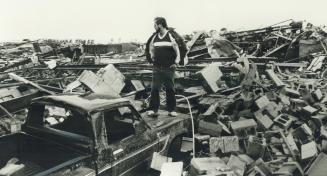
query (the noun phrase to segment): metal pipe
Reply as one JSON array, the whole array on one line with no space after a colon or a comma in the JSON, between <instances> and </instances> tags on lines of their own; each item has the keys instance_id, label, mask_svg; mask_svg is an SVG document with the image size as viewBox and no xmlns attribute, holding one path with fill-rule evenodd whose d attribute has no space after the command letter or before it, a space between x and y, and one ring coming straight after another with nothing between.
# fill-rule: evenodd
<instances>
[{"instance_id":1,"label":"metal pipe","mask_svg":"<svg viewBox=\"0 0 327 176\"><path fill-rule=\"evenodd\" d=\"M0 104L0 109L7 114L10 118L14 119L14 116L5 108L1 105Z\"/></svg>"},{"instance_id":2,"label":"metal pipe","mask_svg":"<svg viewBox=\"0 0 327 176\"><path fill-rule=\"evenodd\" d=\"M187 102L188 103L189 111L191 117L192 131L192 138L193 158L195 158L195 136L194 138L195 134L194 121L192 113L191 106L189 100L186 96L180 95L176 95L176 97L180 97L184 98Z\"/></svg>"}]
</instances>

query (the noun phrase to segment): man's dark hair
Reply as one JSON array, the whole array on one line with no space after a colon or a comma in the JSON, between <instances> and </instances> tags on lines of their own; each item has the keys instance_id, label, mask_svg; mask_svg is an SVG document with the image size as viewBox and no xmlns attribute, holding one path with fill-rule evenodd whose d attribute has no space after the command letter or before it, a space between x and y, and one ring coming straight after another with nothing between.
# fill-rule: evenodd
<instances>
[{"instance_id":1,"label":"man's dark hair","mask_svg":"<svg viewBox=\"0 0 327 176\"><path fill-rule=\"evenodd\" d=\"M165 18L161 17L156 17L154 20L157 25L161 25L165 28L168 29L168 26Z\"/></svg>"}]
</instances>

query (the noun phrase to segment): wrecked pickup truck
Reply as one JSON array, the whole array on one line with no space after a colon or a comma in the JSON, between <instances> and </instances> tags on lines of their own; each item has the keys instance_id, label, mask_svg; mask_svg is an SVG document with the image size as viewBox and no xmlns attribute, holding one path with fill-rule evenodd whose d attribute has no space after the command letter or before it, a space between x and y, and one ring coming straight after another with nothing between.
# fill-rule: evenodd
<instances>
[{"instance_id":1,"label":"wrecked pickup truck","mask_svg":"<svg viewBox=\"0 0 327 176\"><path fill-rule=\"evenodd\" d=\"M33 100L29 108L28 115L21 132L4 136L0 138L0 168L5 167L8 161L15 159L19 165L23 163L24 167L14 172L14 176L47 175L110 175L114 176L119 175L133 175L141 166L145 166L149 164L153 153L156 152L170 156L177 155L181 146L181 136L189 133L191 121L189 115L181 114L175 118L164 116L154 119L146 117L142 117L131 104L129 100L121 98L115 99L109 99L103 95L91 94L86 95L55 95L41 97Z\"/></svg>"}]
</instances>

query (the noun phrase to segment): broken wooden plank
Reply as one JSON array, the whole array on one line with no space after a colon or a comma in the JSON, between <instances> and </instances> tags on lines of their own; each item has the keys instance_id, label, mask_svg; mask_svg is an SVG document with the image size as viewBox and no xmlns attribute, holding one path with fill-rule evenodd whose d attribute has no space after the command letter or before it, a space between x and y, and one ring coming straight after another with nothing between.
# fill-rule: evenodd
<instances>
[{"instance_id":1,"label":"broken wooden plank","mask_svg":"<svg viewBox=\"0 0 327 176\"><path fill-rule=\"evenodd\" d=\"M273 80L274 84L278 87L285 86L285 85L275 73L272 69L267 69L266 72L271 79Z\"/></svg>"},{"instance_id":2,"label":"broken wooden plank","mask_svg":"<svg viewBox=\"0 0 327 176\"><path fill-rule=\"evenodd\" d=\"M42 91L51 95L55 95L55 93L46 89L45 89L39 85L22 77L19 76L14 73L8 73L8 74L10 77L11 78L17 81L23 82L27 84L29 84L34 87L40 90L41 91Z\"/></svg>"}]
</instances>

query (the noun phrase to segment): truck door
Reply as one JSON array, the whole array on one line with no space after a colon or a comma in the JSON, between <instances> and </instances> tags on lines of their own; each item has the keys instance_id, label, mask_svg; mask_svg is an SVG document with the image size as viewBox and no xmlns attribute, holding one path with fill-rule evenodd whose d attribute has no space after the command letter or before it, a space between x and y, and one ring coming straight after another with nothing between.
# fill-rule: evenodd
<instances>
[{"instance_id":1,"label":"truck door","mask_svg":"<svg viewBox=\"0 0 327 176\"><path fill-rule=\"evenodd\" d=\"M160 146L158 145L159 139L157 134L152 134L150 129L139 115L137 111L131 106L121 106L104 112L104 123L106 128L107 140L109 147L111 150L111 157L110 169L106 170L106 174L109 173L113 176L126 175L135 175L136 172L143 167L143 171L151 160L153 152L158 151Z\"/></svg>"},{"instance_id":2,"label":"truck door","mask_svg":"<svg viewBox=\"0 0 327 176\"><path fill-rule=\"evenodd\" d=\"M94 132L95 146L94 157L96 170L98 174L104 171L105 170L107 171L111 166L112 160L112 156L111 158L112 151L108 144L107 140L107 136L105 124L104 119L104 112L100 111L102 112L95 112L91 114L92 126Z\"/></svg>"}]
</instances>

